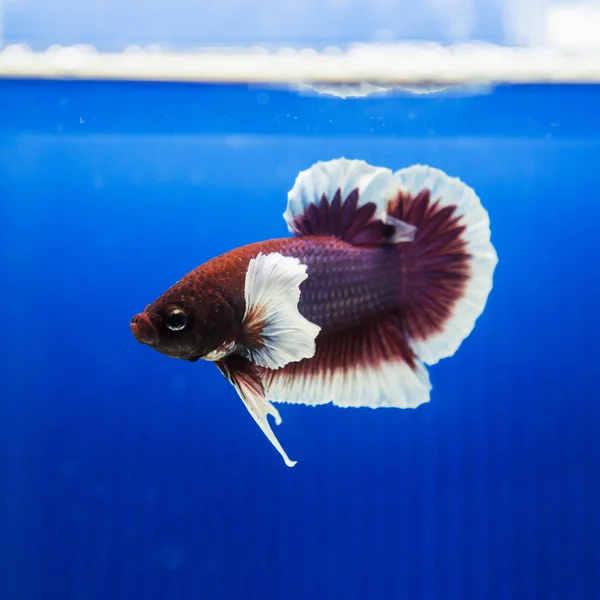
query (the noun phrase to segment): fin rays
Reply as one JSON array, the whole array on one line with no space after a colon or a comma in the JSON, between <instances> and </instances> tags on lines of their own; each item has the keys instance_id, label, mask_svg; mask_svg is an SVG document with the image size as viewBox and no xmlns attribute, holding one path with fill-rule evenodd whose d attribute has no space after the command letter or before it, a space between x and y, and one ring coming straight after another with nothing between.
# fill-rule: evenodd
<instances>
[{"instance_id":1,"label":"fin rays","mask_svg":"<svg viewBox=\"0 0 600 600\"><path fill-rule=\"evenodd\" d=\"M298 236L311 235L332 235L358 246L372 246L411 240L415 228L396 219L390 219L386 211L388 201L398 195L399 181L389 169L374 167L360 160L337 159L328 162L318 163L309 169L300 173L293 188L288 195L288 205L284 215L289 231Z\"/></svg>"},{"instance_id":2,"label":"fin rays","mask_svg":"<svg viewBox=\"0 0 600 600\"><path fill-rule=\"evenodd\" d=\"M280 454L288 467L295 467L296 461L290 460L271 428L268 419L268 415L273 416L277 425L281 424L281 418L276 408L265 398L263 386L256 367L240 356L232 355L222 361L215 363L222 373L234 387L249 412L267 438Z\"/></svg>"},{"instance_id":3,"label":"fin rays","mask_svg":"<svg viewBox=\"0 0 600 600\"><path fill-rule=\"evenodd\" d=\"M275 402L315 405L329 403L343 407L382 407L413 408L429 400L430 383L427 372L403 338L401 321L398 315L391 315L382 320L343 332L318 337L316 354L313 358L290 364L276 371L260 369L267 398Z\"/></svg>"},{"instance_id":4,"label":"fin rays","mask_svg":"<svg viewBox=\"0 0 600 600\"><path fill-rule=\"evenodd\" d=\"M307 278L306 265L301 264L297 258L285 257L278 253L260 254L249 262L246 274L245 285L246 310L243 322L245 344L254 363L260 366L276 369L288 363L311 357L315 350L315 339L321 328L302 316L297 308L300 295L299 285Z\"/></svg>"},{"instance_id":5,"label":"fin rays","mask_svg":"<svg viewBox=\"0 0 600 600\"><path fill-rule=\"evenodd\" d=\"M388 213L417 227L414 243L401 248L401 257L407 274L404 283L404 311L405 331L417 355L427 364L434 364L443 358L453 355L463 341L470 333L483 310L492 287L493 276L498 258L490 239L489 217L472 188L439 170L427 166L415 165L395 173L402 185L402 190L388 206Z\"/></svg>"}]
</instances>

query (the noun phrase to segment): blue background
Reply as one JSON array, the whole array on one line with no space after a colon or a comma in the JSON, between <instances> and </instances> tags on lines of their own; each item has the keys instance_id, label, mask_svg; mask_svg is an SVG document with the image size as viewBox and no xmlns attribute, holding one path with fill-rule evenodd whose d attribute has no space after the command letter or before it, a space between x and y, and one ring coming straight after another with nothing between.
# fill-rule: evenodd
<instances>
[{"instance_id":1,"label":"blue background","mask_svg":"<svg viewBox=\"0 0 600 600\"><path fill-rule=\"evenodd\" d=\"M504 87L485 95L348 99L305 97L285 90L148 84L2 81L0 87L0 596L3 600L332 599L594 599L600 597L599 438L598 360L600 272L597 171L600 155L599 89L590 87ZM296 174L313 163L342 155L397 169L420 161L441 168L474 186L491 216L493 241L501 258L486 311L456 355L431 368L432 402L413 411L280 406L283 422L276 432L297 466L289 470L255 425L232 388L211 364L171 360L134 342L128 320L187 271L220 252L245 243L287 234L281 214Z\"/></svg>"}]
</instances>

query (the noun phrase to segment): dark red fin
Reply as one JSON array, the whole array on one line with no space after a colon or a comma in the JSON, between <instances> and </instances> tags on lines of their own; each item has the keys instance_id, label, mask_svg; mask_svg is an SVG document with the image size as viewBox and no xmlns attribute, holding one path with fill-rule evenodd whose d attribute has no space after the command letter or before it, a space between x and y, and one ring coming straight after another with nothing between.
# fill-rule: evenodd
<instances>
[{"instance_id":1,"label":"dark red fin","mask_svg":"<svg viewBox=\"0 0 600 600\"><path fill-rule=\"evenodd\" d=\"M489 219L478 198L470 187L438 170L422 166L414 166L396 173L404 188L388 205L388 214L417 227L414 239L411 243L398 245L401 270L401 296L403 330L416 354L427 364L433 364L442 358L452 355L472 330L476 320L483 310L492 286L492 276L498 259L490 240Z\"/></svg>"},{"instance_id":2,"label":"dark red fin","mask_svg":"<svg viewBox=\"0 0 600 600\"><path fill-rule=\"evenodd\" d=\"M342 332L320 335L317 339L316 352L313 358L290 364L278 370L260 369L266 396L270 401L315 405L329 403L345 407L393 407L404 408L415 407L429 400L430 385L427 371L417 359L403 336L401 318L397 315L389 315L379 321Z\"/></svg>"},{"instance_id":3,"label":"dark red fin","mask_svg":"<svg viewBox=\"0 0 600 600\"><path fill-rule=\"evenodd\" d=\"M258 368L240 355L233 354L215 363L219 369L235 388L250 413L265 435L282 456L287 466L294 466L296 462L290 460L277 439L271 428L267 418L269 414L274 417L276 424L281 424L281 418L277 410L265 397L263 386Z\"/></svg>"},{"instance_id":4,"label":"dark red fin","mask_svg":"<svg viewBox=\"0 0 600 600\"><path fill-rule=\"evenodd\" d=\"M395 219L390 219L386 212L388 201L396 196L398 189L398 181L390 170L371 166L363 161L342 159L317 163L307 170L300 173L293 188L288 195L288 207L284 215L290 231L298 236L313 235L329 235L337 237L357 246L374 246L413 240L414 229Z\"/></svg>"}]
</instances>

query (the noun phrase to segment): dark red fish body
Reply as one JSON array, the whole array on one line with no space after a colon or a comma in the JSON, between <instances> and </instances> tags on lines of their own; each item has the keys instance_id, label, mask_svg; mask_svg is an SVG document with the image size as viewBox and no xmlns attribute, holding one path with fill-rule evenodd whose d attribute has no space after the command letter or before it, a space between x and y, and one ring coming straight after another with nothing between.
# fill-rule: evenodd
<instances>
[{"instance_id":1,"label":"dark red fish body","mask_svg":"<svg viewBox=\"0 0 600 600\"><path fill-rule=\"evenodd\" d=\"M240 324L245 311L244 290L248 263L260 253L267 254L275 252L298 259L307 266L308 277L300 286L301 293L298 308L302 315L322 328L324 334L368 321L397 307L400 299L400 274L396 247L357 247L332 236L312 236L302 238L284 238L255 243L237 248L217 257L198 267L183 278L146 310L151 312L159 306L188 297L202 299L195 307L195 311L204 310L208 298L213 297L214 306L213 315L230 313L220 306L226 302L233 310L233 317ZM382 272L390 273L390 277L381 277ZM229 325L223 321L223 328L228 331Z\"/></svg>"},{"instance_id":2,"label":"dark red fish body","mask_svg":"<svg viewBox=\"0 0 600 600\"><path fill-rule=\"evenodd\" d=\"M294 464L279 445L266 419L267 414L280 418L270 401L315 404L331 401L340 406L383 406L414 407L429 399L430 382L423 363L432 364L453 353L472 328L485 303L497 257L490 242L487 215L470 188L429 167L413 167L395 174L360 162L341 160L318 164L300 175L290 195L285 217L295 237L269 240L237 248L204 263L182 278L132 320L132 331L138 340L170 356L194 361L201 357L214 362L235 387L258 424L290 466ZM430 189L436 189L439 197L432 199Z\"/></svg>"}]
</instances>

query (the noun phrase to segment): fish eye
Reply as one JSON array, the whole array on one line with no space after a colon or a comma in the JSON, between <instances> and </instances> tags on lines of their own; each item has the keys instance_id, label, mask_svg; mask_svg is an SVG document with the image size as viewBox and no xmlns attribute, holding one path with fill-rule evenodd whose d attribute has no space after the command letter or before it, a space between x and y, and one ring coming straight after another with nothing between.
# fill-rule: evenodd
<instances>
[{"instance_id":1,"label":"fish eye","mask_svg":"<svg viewBox=\"0 0 600 600\"><path fill-rule=\"evenodd\" d=\"M182 308L175 307L168 310L166 314L165 321L166 326L169 330L174 331L181 331L186 327L188 319L186 312Z\"/></svg>"}]
</instances>

